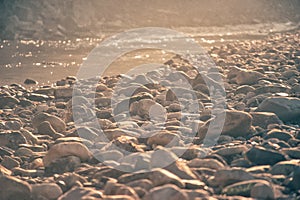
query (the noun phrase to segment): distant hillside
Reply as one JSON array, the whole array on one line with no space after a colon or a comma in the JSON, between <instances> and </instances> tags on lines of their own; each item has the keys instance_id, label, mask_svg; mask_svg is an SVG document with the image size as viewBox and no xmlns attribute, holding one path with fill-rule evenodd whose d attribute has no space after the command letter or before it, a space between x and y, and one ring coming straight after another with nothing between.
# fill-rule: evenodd
<instances>
[{"instance_id":1,"label":"distant hillside","mask_svg":"<svg viewBox=\"0 0 300 200\"><path fill-rule=\"evenodd\" d=\"M0 38L47 38L64 37L93 36L104 32L117 31L135 27L149 26L177 27L182 26L216 26L259 23L272 22L285 22L289 21L296 22L300 21L300 0L0 0Z\"/></svg>"}]
</instances>

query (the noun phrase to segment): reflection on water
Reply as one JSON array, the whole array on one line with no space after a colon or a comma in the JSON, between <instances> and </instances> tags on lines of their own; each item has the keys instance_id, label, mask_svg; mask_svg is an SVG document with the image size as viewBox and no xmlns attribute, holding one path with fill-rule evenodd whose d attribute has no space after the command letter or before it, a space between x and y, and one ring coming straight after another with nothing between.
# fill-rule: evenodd
<instances>
[{"instance_id":1,"label":"reflection on water","mask_svg":"<svg viewBox=\"0 0 300 200\"><path fill-rule=\"evenodd\" d=\"M0 40L0 85L16 83L23 83L26 78L31 78L38 81L40 85L48 85L69 75L76 75L78 69L91 50L105 38L104 36L99 38L81 38L70 40L44 41L42 40L22 40L16 41ZM232 42L248 39L260 39L272 32L280 32L295 29L299 24L283 23L274 23L272 24L242 25L235 26L213 27L200 27L196 28L186 27L176 28L176 30L183 32L196 39L198 43L208 49L212 46ZM160 51L149 51L145 50L130 53L123 57L117 60L106 74L109 75L124 73L135 66L151 62L163 63L173 55Z\"/></svg>"}]
</instances>

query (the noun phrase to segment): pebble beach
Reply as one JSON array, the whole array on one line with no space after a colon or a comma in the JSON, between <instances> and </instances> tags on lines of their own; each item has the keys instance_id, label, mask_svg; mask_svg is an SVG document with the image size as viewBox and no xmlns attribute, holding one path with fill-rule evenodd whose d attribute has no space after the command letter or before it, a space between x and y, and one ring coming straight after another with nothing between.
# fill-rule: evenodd
<instances>
[{"instance_id":1,"label":"pebble beach","mask_svg":"<svg viewBox=\"0 0 300 200\"><path fill-rule=\"evenodd\" d=\"M209 48L208 53L216 65L216 70L210 70L203 74L199 74L190 63L180 57L176 56L165 62L165 67L143 74L125 76L121 74L101 77L98 81L93 94L88 93L87 87L95 80L79 80L74 76L69 76L51 85L38 85L35 80L28 79L22 84L1 85L0 97L0 199L48 200L52 199L67 200L79 199L134 200L170 199L175 200L202 199L212 200L249 199L300 199L300 30L281 33L274 33L263 39L232 42ZM226 102L223 113L226 115L220 135L212 146L206 146L202 143L206 137L208 126L214 119L212 112L215 103L210 97L210 90L207 86L205 80L213 81L216 76L222 77L223 86ZM182 76L188 81L197 99L189 99L190 90L179 86ZM122 90L118 90L119 103L111 102L119 79L124 79ZM136 86L135 82L142 80L158 80L163 77L163 84L157 83ZM184 112L198 113L199 117L191 120ZM174 84L183 96L176 96L172 91ZM97 121L102 131L98 130L90 121ZM163 114L163 124L160 115L151 117L156 111ZM74 88L77 84L84 85L74 92ZM92 101L96 107L92 110L89 106ZM94 111L96 118L92 120L90 116ZM223 90L215 86L216 91ZM75 114L77 121L73 122ZM127 107L121 102L126 102Z\"/></svg>"}]
</instances>

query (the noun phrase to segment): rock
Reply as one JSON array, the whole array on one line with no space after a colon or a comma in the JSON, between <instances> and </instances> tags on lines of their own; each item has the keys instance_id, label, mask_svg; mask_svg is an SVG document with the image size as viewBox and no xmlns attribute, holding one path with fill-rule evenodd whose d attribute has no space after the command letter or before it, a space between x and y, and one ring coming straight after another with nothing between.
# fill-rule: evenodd
<instances>
[{"instance_id":1,"label":"rock","mask_svg":"<svg viewBox=\"0 0 300 200\"><path fill-rule=\"evenodd\" d=\"M47 101L51 99L52 98L48 96L43 94L29 93L31 94L26 95L25 97L29 100L39 102Z\"/></svg>"},{"instance_id":2,"label":"rock","mask_svg":"<svg viewBox=\"0 0 300 200\"><path fill-rule=\"evenodd\" d=\"M253 176L249 173L242 169L234 168L232 169L221 169L217 171L214 175L214 180L218 185L222 187L235 183L243 181L253 180Z\"/></svg>"},{"instance_id":3,"label":"rock","mask_svg":"<svg viewBox=\"0 0 300 200\"><path fill-rule=\"evenodd\" d=\"M166 146L170 147L174 146L178 146L180 141L180 137L176 134L168 131L161 131L157 133L148 138L147 143L147 144L151 146L156 145Z\"/></svg>"},{"instance_id":4,"label":"rock","mask_svg":"<svg viewBox=\"0 0 300 200\"><path fill-rule=\"evenodd\" d=\"M15 167L20 167L20 162L17 160L9 156L4 156L2 161L1 164L2 165L6 168L9 169L11 169Z\"/></svg>"},{"instance_id":5,"label":"rock","mask_svg":"<svg viewBox=\"0 0 300 200\"><path fill-rule=\"evenodd\" d=\"M102 199L104 195L103 196L102 192L96 190L91 188L85 188L75 187L73 188L58 198L58 200L66 200L83 199L93 199L95 198Z\"/></svg>"},{"instance_id":6,"label":"rock","mask_svg":"<svg viewBox=\"0 0 300 200\"><path fill-rule=\"evenodd\" d=\"M0 133L0 146L6 146L13 149L17 149L18 148L20 144L27 144L27 140L26 139L21 133L17 131L14 131L12 132L9 131L7 132Z\"/></svg>"},{"instance_id":7,"label":"rock","mask_svg":"<svg viewBox=\"0 0 300 200\"><path fill-rule=\"evenodd\" d=\"M217 150L216 151L215 153L222 156L230 156L243 153L244 152L248 150L248 148L244 145L237 145L235 146L230 146L221 148Z\"/></svg>"},{"instance_id":8,"label":"rock","mask_svg":"<svg viewBox=\"0 0 300 200\"><path fill-rule=\"evenodd\" d=\"M275 113L267 112L250 112L250 116L251 115L253 119L252 124L253 126L257 126L261 127L265 129L267 129L268 125L273 124L283 124L283 123L278 117Z\"/></svg>"},{"instance_id":9,"label":"rock","mask_svg":"<svg viewBox=\"0 0 300 200\"><path fill-rule=\"evenodd\" d=\"M276 114L283 122L292 121L299 118L300 116L300 100L299 98L287 97L270 97L266 99L257 107L256 112L271 112Z\"/></svg>"},{"instance_id":10,"label":"rock","mask_svg":"<svg viewBox=\"0 0 300 200\"><path fill-rule=\"evenodd\" d=\"M8 176L12 175L12 172L11 171L0 164L0 176L7 175Z\"/></svg>"},{"instance_id":11,"label":"rock","mask_svg":"<svg viewBox=\"0 0 300 200\"><path fill-rule=\"evenodd\" d=\"M234 82L235 82L239 85L251 85L257 83L259 80L260 79L264 77L265 76L261 73L256 71L245 70L237 67L232 67L229 72L227 76L227 78Z\"/></svg>"},{"instance_id":12,"label":"rock","mask_svg":"<svg viewBox=\"0 0 300 200\"><path fill-rule=\"evenodd\" d=\"M159 114L160 113L164 113L165 109L165 108L151 99L143 99L137 102L133 102L130 106L130 114L133 115L138 115L143 118L146 119L152 118L153 116L156 117L158 116L165 117L160 115ZM157 115L153 112L157 111L158 113Z\"/></svg>"},{"instance_id":13,"label":"rock","mask_svg":"<svg viewBox=\"0 0 300 200\"><path fill-rule=\"evenodd\" d=\"M19 100L14 97L10 96L1 96L0 99L0 109L11 108L12 108L21 101L19 101Z\"/></svg>"},{"instance_id":14,"label":"rock","mask_svg":"<svg viewBox=\"0 0 300 200\"><path fill-rule=\"evenodd\" d=\"M281 161L284 161L285 159L284 155L276 151L268 149L266 149L262 147L253 147L248 151L246 153L246 158L253 163L260 165L273 165Z\"/></svg>"},{"instance_id":15,"label":"rock","mask_svg":"<svg viewBox=\"0 0 300 200\"><path fill-rule=\"evenodd\" d=\"M51 115L47 113L39 113L33 117L32 122L33 128L36 128L36 130L41 123L46 121L50 123L53 128L56 132L61 133L65 131L66 129L66 125L64 121L58 117L53 115Z\"/></svg>"},{"instance_id":16,"label":"rock","mask_svg":"<svg viewBox=\"0 0 300 200\"><path fill-rule=\"evenodd\" d=\"M45 166L45 172L47 175L60 174L67 172L72 172L77 168L80 166L81 162L80 158L79 158L75 156L65 156L67 157L62 157L54 160L50 163Z\"/></svg>"},{"instance_id":17,"label":"rock","mask_svg":"<svg viewBox=\"0 0 300 200\"><path fill-rule=\"evenodd\" d=\"M275 199L275 192L273 188L270 184L258 183L256 184L255 184L251 190L250 194L252 198L259 199Z\"/></svg>"},{"instance_id":18,"label":"rock","mask_svg":"<svg viewBox=\"0 0 300 200\"><path fill-rule=\"evenodd\" d=\"M73 94L73 88L69 87L62 86L60 87L56 87L54 90L54 95L56 99L60 99L71 98Z\"/></svg>"},{"instance_id":19,"label":"rock","mask_svg":"<svg viewBox=\"0 0 300 200\"><path fill-rule=\"evenodd\" d=\"M181 188L184 188L185 186L185 185L181 180L179 177L164 169L162 169L156 168L158 169L153 169L149 177L152 182L154 187L155 187L167 184L173 184Z\"/></svg>"},{"instance_id":20,"label":"rock","mask_svg":"<svg viewBox=\"0 0 300 200\"><path fill-rule=\"evenodd\" d=\"M252 123L252 119L251 115L245 112L241 111L226 110L226 116L223 128L221 134L224 135L228 135L234 137L245 137L252 131L251 127ZM205 136L207 132L209 125L213 119L212 119L208 121L201 127L200 128L198 132L198 136L203 139L204 139ZM212 138L215 139L217 138Z\"/></svg>"},{"instance_id":21,"label":"rock","mask_svg":"<svg viewBox=\"0 0 300 200\"><path fill-rule=\"evenodd\" d=\"M163 168L173 163L179 159L174 153L167 149L164 148L160 148L158 149L152 153L150 161L151 168Z\"/></svg>"},{"instance_id":22,"label":"rock","mask_svg":"<svg viewBox=\"0 0 300 200\"><path fill-rule=\"evenodd\" d=\"M223 164L219 161L215 159L207 158L202 159L196 158L192 160L187 163L189 167L194 168L204 168L215 169L219 169L224 168L224 164Z\"/></svg>"},{"instance_id":23,"label":"rock","mask_svg":"<svg viewBox=\"0 0 300 200\"><path fill-rule=\"evenodd\" d=\"M288 139L289 141L292 137L293 139L293 136L287 132L276 129L272 129L274 130L269 131L265 137L263 138L265 139L276 138L283 141L288 142Z\"/></svg>"},{"instance_id":24,"label":"rock","mask_svg":"<svg viewBox=\"0 0 300 200\"><path fill-rule=\"evenodd\" d=\"M29 85L34 85L38 84L38 82L32 79L28 78L24 81L24 84Z\"/></svg>"},{"instance_id":25,"label":"rock","mask_svg":"<svg viewBox=\"0 0 300 200\"><path fill-rule=\"evenodd\" d=\"M94 157L101 161L105 161L110 160L117 161L122 158L123 158L123 154L120 151L116 150L111 150L107 151L101 151L97 153L94 154Z\"/></svg>"},{"instance_id":26,"label":"rock","mask_svg":"<svg viewBox=\"0 0 300 200\"><path fill-rule=\"evenodd\" d=\"M150 190L148 194L142 199L147 200L159 200L163 199L168 200L168 199L177 200L188 200L188 196L184 191L180 190L177 186L168 184L167 185L156 187Z\"/></svg>"},{"instance_id":27,"label":"rock","mask_svg":"<svg viewBox=\"0 0 300 200\"><path fill-rule=\"evenodd\" d=\"M222 194L225 194L229 196L240 196L249 197L253 195L255 196L254 192L256 191L258 192L257 194L258 196L261 195L261 191L257 191L262 189L263 188L258 188L254 189L256 185L257 186L265 185L264 189L266 189L266 192L267 198L274 199L274 191L271 185L268 181L262 180L250 180L248 181L244 181L233 184L226 187L222 190ZM255 189L254 190L254 191L251 190Z\"/></svg>"},{"instance_id":28,"label":"rock","mask_svg":"<svg viewBox=\"0 0 300 200\"><path fill-rule=\"evenodd\" d=\"M300 188L300 167L297 167L294 172L291 183L291 187L295 190L299 190Z\"/></svg>"},{"instance_id":29,"label":"rock","mask_svg":"<svg viewBox=\"0 0 300 200\"><path fill-rule=\"evenodd\" d=\"M271 168L270 173L274 175L283 175L288 176L293 172L299 167L300 167L300 160L291 160L287 161L282 161L277 163Z\"/></svg>"},{"instance_id":30,"label":"rock","mask_svg":"<svg viewBox=\"0 0 300 200\"><path fill-rule=\"evenodd\" d=\"M46 168L49 164L57 159L67 156L75 156L80 158L82 162L83 161L86 161L90 159L91 157L91 153L87 148L87 147L80 143L76 142L61 142L63 143L56 144L52 146L43 159L43 161Z\"/></svg>"},{"instance_id":31,"label":"rock","mask_svg":"<svg viewBox=\"0 0 300 200\"><path fill-rule=\"evenodd\" d=\"M32 185L32 196L34 199L38 199L45 198L50 200L52 199L56 199L62 195L63 193L61 189L57 184L53 183L41 183L43 184L38 184Z\"/></svg>"},{"instance_id":32,"label":"rock","mask_svg":"<svg viewBox=\"0 0 300 200\"><path fill-rule=\"evenodd\" d=\"M247 85L241 85L243 86L239 86L235 91L235 94L247 94L249 92L254 92L255 90L255 88L251 86Z\"/></svg>"},{"instance_id":33,"label":"rock","mask_svg":"<svg viewBox=\"0 0 300 200\"><path fill-rule=\"evenodd\" d=\"M0 199L7 200L21 199L24 200L31 200L31 186L26 182L20 180L14 177L3 175L5 176L0 176L0 189L1 187L0 194Z\"/></svg>"},{"instance_id":34,"label":"rock","mask_svg":"<svg viewBox=\"0 0 300 200\"><path fill-rule=\"evenodd\" d=\"M105 186L104 189L104 194L107 195L127 195L131 196L135 199L139 199L137 194L136 193L132 188L122 184L118 183L115 182L115 180L113 181L108 181Z\"/></svg>"},{"instance_id":35,"label":"rock","mask_svg":"<svg viewBox=\"0 0 300 200\"><path fill-rule=\"evenodd\" d=\"M300 149L298 148L286 148L282 149L282 151L283 152L289 156L291 158L296 159L300 159Z\"/></svg>"},{"instance_id":36,"label":"rock","mask_svg":"<svg viewBox=\"0 0 300 200\"><path fill-rule=\"evenodd\" d=\"M38 133L44 135L48 135L56 139L57 138L62 137L63 135L56 132L49 122L47 121L43 121L45 122L40 123L37 129L38 129Z\"/></svg>"}]
</instances>

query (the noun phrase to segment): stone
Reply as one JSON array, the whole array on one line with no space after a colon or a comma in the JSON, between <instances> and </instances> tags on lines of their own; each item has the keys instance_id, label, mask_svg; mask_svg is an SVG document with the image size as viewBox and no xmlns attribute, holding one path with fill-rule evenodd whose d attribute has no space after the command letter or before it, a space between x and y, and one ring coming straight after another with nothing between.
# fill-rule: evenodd
<instances>
[{"instance_id":1,"label":"stone","mask_svg":"<svg viewBox=\"0 0 300 200\"><path fill-rule=\"evenodd\" d=\"M156 187L150 190L148 194L142 199L147 200L153 200L170 199L170 198L173 200L188 200L188 196L186 193L176 186L171 184L167 184L167 185Z\"/></svg>"},{"instance_id":2,"label":"stone","mask_svg":"<svg viewBox=\"0 0 300 200\"><path fill-rule=\"evenodd\" d=\"M168 131L161 131L157 133L148 138L147 143L147 144L151 146L156 145L154 146L158 145L171 147L174 146L178 146L180 141L180 137L176 134Z\"/></svg>"},{"instance_id":3,"label":"stone","mask_svg":"<svg viewBox=\"0 0 300 200\"><path fill-rule=\"evenodd\" d=\"M54 95L56 99L60 99L71 98L73 94L73 88L69 87L62 86L54 88Z\"/></svg>"},{"instance_id":4,"label":"stone","mask_svg":"<svg viewBox=\"0 0 300 200\"><path fill-rule=\"evenodd\" d=\"M101 199L105 196L102 194L103 193L92 188L80 187L75 187L73 188L58 198L58 200L66 200L83 199L94 199L96 198Z\"/></svg>"},{"instance_id":5,"label":"stone","mask_svg":"<svg viewBox=\"0 0 300 200\"><path fill-rule=\"evenodd\" d=\"M282 151L283 152L291 158L296 159L300 159L300 149L298 148L283 148Z\"/></svg>"},{"instance_id":6,"label":"stone","mask_svg":"<svg viewBox=\"0 0 300 200\"><path fill-rule=\"evenodd\" d=\"M4 156L2 161L1 164L2 165L8 169L11 169L15 167L20 167L20 162L17 160L9 156Z\"/></svg>"},{"instance_id":7,"label":"stone","mask_svg":"<svg viewBox=\"0 0 300 200\"><path fill-rule=\"evenodd\" d=\"M52 126L48 121L43 121L45 122L40 123L37 129L39 134L44 135L49 135L51 137L55 138L55 139L63 136L63 135L56 132Z\"/></svg>"},{"instance_id":8,"label":"stone","mask_svg":"<svg viewBox=\"0 0 300 200\"><path fill-rule=\"evenodd\" d=\"M222 131L221 132L222 135L226 135L234 137L245 137L252 131L251 127L252 125L252 119L251 115L246 112L240 111L226 110L226 115L225 120ZM207 133L209 125L213 119L210 120L208 120L202 127L201 126L198 132L198 136L202 139L204 139L204 138ZM216 138L211 138L214 139L218 139Z\"/></svg>"},{"instance_id":9,"label":"stone","mask_svg":"<svg viewBox=\"0 0 300 200\"><path fill-rule=\"evenodd\" d=\"M48 96L43 94L29 93L31 94L29 94L25 96L28 100L33 101L40 102L47 101L51 99L52 98Z\"/></svg>"},{"instance_id":10,"label":"stone","mask_svg":"<svg viewBox=\"0 0 300 200\"><path fill-rule=\"evenodd\" d=\"M268 125L273 124L283 124L283 123L278 117L275 113L269 112L250 112L250 116L251 115L253 119L252 124L254 126L258 126L262 128L267 129Z\"/></svg>"},{"instance_id":11,"label":"stone","mask_svg":"<svg viewBox=\"0 0 300 200\"><path fill-rule=\"evenodd\" d=\"M24 84L29 85L34 85L38 84L38 82L32 79L28 78L26 80L25 78Z\"/></svg>"},{"instance_id":12,"label":"stone","mask_svg":"<svg viewBox=\"0 0 300 200\"><path fill-rule=\"evenodd\" d=\"M65 156L67 157L63 157L56 159L50 163L45 166L45 172L47 175L60 174L67 172L72 172L77 168L80 166L81 162L80 158L79 158L75 156Z\"/></svg>"},{"instance_id":13,"label":"stone","mask_svg":"<svg viewBox=\"0 0 300 200\"><path fill-rule=\"evenodd\" d=\"M0 164L0 176L7 175L8 176L12 175L12 172L11 171Z\"/></svg>"},{"instance_id":14,"label":"stone","mask_svg":"<svg viewBox=\"0 0 300 200\"><path fill-rule=\"evenodd\" d=\"M43 161L46 168L49 164L57 159L67 156L75 156L80 158L82 162L83 161L86 161L90 159L91 157L91 153L87 148L86 146L80 143L76 142L61 142L63 143L56 144L52 146L43 159Z\"/></svg>"},{"instance_id":15,"label":"stone","mask_svg":"<svg viewBox=\"0 0 300 200\"><path fill-rule=\"evenodd\" d=\"M43 184L38 184L32 185L32 197L35 199L39 199L43 198L50 199L56 199L62 195L63 193L61 189L57 184L53 183L41 183Z\"/></svg>"},{"instance_id":16,"label":"stone","mask_svg":"<svg viewBox=\"0 0 300 200\"><path fill-rule=\"evenodd\" d=\"M232 67L229 72L227 76L227 78L231 80L231 82L234 82L238 84L239 85L249 85L256 84L260 79L264 77L265 76L261 73L256 71L246 70L236 67Z\"/></svg>"},{"instance_id":17,"label":"stone","mask_svg":"<svg viewBox=\"0 0 300 200\"><path fill-rule=\"evenodd\" d=\"M138 115L143 118L146 119L148 119L152 117L151 115L157 116L156 115L156 114L152 112L157 111L158 111L162 113L165 111L165 108L161 105L157 103L151 99L143 99L137 102L133 102L130 106L130 114L133 115Z\"/></svg>"},{"instance_id":18,"label":"stone","mask_svg":"<svg viewBox=\"0 0 300 200\"><path fill-rule=\"evenodd\" d=\"M248 150L248 148L244 145L237 145L235 146L229 146L221 148L217 150L216 151L215 153L222 156L230 156L243 153L244 152Z\"/></svg>"},{"instance_id":19,"label":"stone","mask_svg":"<svg viewBox=\"0 0 300 200\"><path fill-rule=\"evenodd\" d=\"M273 165L281 161L282 161L286 160L283 154L274 150L267 149L262 147L256 146L257 147L252 147L250 150L245 153L246 158L250 161L255 164L262 165Z\"/></svg>"},{"instance_id":20,"label":"stone","mask_svg":"<svg viewBox=\"0 0 300 200\"><path fill-rule=\"evenodd\" d=\"M277 163L271 168L270 173L274 175L283 175L288 176L293 172L299 167L300 167L300 160L291 160L287 161L282 161Z\"/></svg>"},{"instance_id":21,"label":"stone","mask_svg":"<svg viewBox=\"0 0 300 200\"><path fill-rule=\"evenodd\" d=\"M124 184L116 183L114 179L113 181L108 181L105 186L104 189L104 194L107 195L127 195L131 196L135 199L138 199L138 195L136 193L132 188L125 185Z\"/></svg>"},{"instance_id":22,"label":"stone","mask_svg":"<svg viewBox=\"0 0 300 200\"><path fill-rule=\"evenodd\" d=\"M0 176L0 189L1 187L0 194L0 199L7 200L21 199L24 200L31 200L31 193L32 189L30 185L26 182L21 180L14 177L3 175L5 176Z\"/></svg>"},{"instance_id":23,"label":"stone","mask_svg":"<svg viewBox=\"0 0 300 200\"><path fill-rule=\"evenodd\" d=\"M189 167L194 168L202 168L217 169L217 170L225 167L224 164L223 164L219 161L215 159L207 158L202 159L196 158L192 160L187 163Z\"/></svg>"},{"instance_id":24,"label":"stone","mask_svg":"<svg viewBox=\"0 0 300 200\"><path fill-rule=\"evenodd\" d=\"M256 188L252 193L252 189L254 189L254 187L260 185L264 185L267 187L268 187L267 193L269 198L272 197L271 199L274 199L274 191L271 185L268 181L262 180L251 180L247 181L244 181L233 184L226 187L222 189L222 194L225 194L229 196L237 196L252 197L250 196L255 195L254 192L258 190ZM260 187L259 191L261 189ZM256 194L259 195L261 194Z\"/></svg>"},{"instance_id":25,"label":"stone","mask_svg":"<svg viewBox=\"0 0 300 200\"><path fill-rule=\"evenodd\" d=\"M254 179L252 175L244 170L242 169L234 168L232 169L219 169L214 175L214 180L218 185L222 187L235 183L243 181L246 181Z\"/></svg>"},{"instance_id":26,"label":"stone","mask_svg":"<svg viewBox=\"0 0 300 200\"><path fill-rule=\"evenodd\" d=\"M272 129L274 130L269 131L265 137L263 138L265 139L276 138L283 141L287 142L294 137L289 133L285 131L283 131L276 129Z\"/></svg>"},{"instance_id":27,"label":"stone","mask_svg":"<svg viewBox=\"0 0 300 200\"><path fill-rule=\"evenodd\" d=\"M39 113L33 117L32 122L33 128L36 128L36 130L41 123L46 121L50 123L54 130L59 133L63 133L66 129L66 125L64 121L58 117L53 115L47 114L49 113L45 113L41 112L43 113Z\"/></svg>"},{"instance_id":28,"label":"stone","mask_svg":"<svg viewBox=\"0 0 300 200\"><path fill-rule=\"evenodd\" d=\"M0 109L9 108L13 108L14 106L20 102L17 98L10 96L3 96L1 97L0 98Z\"/></svg>"},{"instance_id":29,"label":"stone","mask_svg":"<svg viewBox=\"0 0 300 200\"><path fill-rule=\"evenodd\" d=\"M294 172L291 183L290 183L292 188L295 190L299 190L300 188L300 167L297 167Z\"/></svg>"},{"instance_id":30,"label":"stone","mask_svg":"<svg viewBox=\"0 0 300 200\"><path fill-rule=\"evenodd\" d=\"M181 188L184 188L185 186L185 185L179 177L172 173L164 169L162 169L156 168L158 169L153 169L149 176L150 179L153 184L154 188L155 187L167 184L173 184Z\"/></svg>"},{"instance_id":31,"label":"stone","mask_svg":"<svg viewBox=\"0 0 300 200\"><path fill-rule=\"evenodd\" d=\"M8 132L4 132L0 133L0 146L6 146L13 149L17 149L18 148L20 144L27 144L27 140L26 139L19 131L15 131L11 132L12 131L6 131Z\"/></svg>"},{"instance_id":32,"label":"stone","mask_svg":"<svg viewBox=\"0 0 300 200\"><path fill-rule=\"evenodd\" d=\"M169 150L165 148L159 148L153 152L151 156L150 163L151 168L163 168L169 165L170 165L179 159L174 153Z\"/></svg>"},{"instance_id":33,"label":"stone","mask_svg":"<svg viewBox=\"0 0 300 200\"><path fill-rule=\"evenodd\" d=\"M252 198L259 199L275 199L275 193L274 189L270 184L258 183L256 184L255 184L251 190L250 195Z\"/></svg>"},{"instance_id":34,"label":"stone","mask_svg":"<svg viewBox=\"0 0 300 200\"><path fill-rule=\"evenodd\" d=\"M257 107L256 112L271 112L276 114L281 120L285 122L292 121L300 118L300 100L299 98L289 97L270 97L266 99Z\"/></svg>"}]
</instances>

